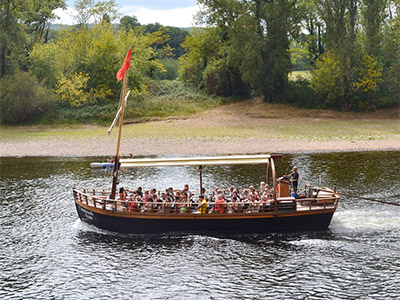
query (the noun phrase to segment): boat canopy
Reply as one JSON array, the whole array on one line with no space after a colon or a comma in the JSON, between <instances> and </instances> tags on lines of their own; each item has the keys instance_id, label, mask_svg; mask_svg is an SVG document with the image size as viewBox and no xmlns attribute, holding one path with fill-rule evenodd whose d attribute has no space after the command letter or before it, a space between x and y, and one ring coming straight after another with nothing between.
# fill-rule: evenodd
<instances>
[{"instance_id":1,"label":"boat canopy","mask_svg":"<svg viewBox=\"0 0 400 300\"><path fill-rule=\"evenodd\" d=\"M120 159L122 169L123 168L146 167L153 167L176 166L198 166L219 165L256 164L267 164L272 155L266 154L262 155L235 155L229 156L191 157L150 158L136 159Z\"/></svg>"}]
</instances>

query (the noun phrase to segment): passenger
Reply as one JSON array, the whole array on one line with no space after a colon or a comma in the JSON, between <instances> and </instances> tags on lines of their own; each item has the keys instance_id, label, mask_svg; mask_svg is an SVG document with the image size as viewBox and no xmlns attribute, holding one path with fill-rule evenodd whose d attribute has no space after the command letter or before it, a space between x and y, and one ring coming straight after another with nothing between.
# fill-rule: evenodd
<instances>
[{"instance_id":1,"label":"passenger","mask_svg":"<svg viewBox=\"0 0 400 300\"><path fill-rule=\"evenodd\" d=\"M122 206L127 207L127 202L125 201L127 198L127 193L123 187L121 187L119 191L120 198L121 204Z\"/></svg>"},{"instance_id":2,"label":"passenger","mask_svg":"<svg viewBox=\"0 0 400 300\"><path fill-rule=\"evenodd\" d=\"M241 194L240 192L240 197L242 201L247 199L249 192L249 190L248 189L244 189L242 192Z\"/></svg>"},{"instance_id":3,"label":"passenger","mask_svg":"<svg viewBox=\"0 0 400 300\"><path fill-rule=\"evenodd\" d=\"M262 195L264 193L266 185L265 186L265 182L260 182L259 191L258 190L259 195Z\"/></svg>"},{"instance_id":4,"label":"passenger","mask_svg":"<svg viewBox=\"0 0 400 300\"><path fill-rule=\"evenodd\" d=\"M274 202L271 197L270 197L263 195L261 198L261 206L262 204L261 210L264 211L271 211L273 208L273 202Z\"/></svg>"},{"instance_id":5,"label":"passenger","mask_svg":"<svg viewBox=\"0 0 400 300\"><path fill-rule=\"evenodd\" d=\"M235 188L234 186L230 186L228 190L227 191L229 195L229 199L230 197L231 199L233 192L234 194Z\"/></svg>"},{"instance_id":6,"label":"passenger","mask_svg":"<svg viewBox=\"0 0 400 300\"><path fill-rule=\"evenodd\" d=\"M126 200L127 196L127 194L124 188L122 186L119 191L120 196L120 200Z\"/></svg>"},{"instance_id":7,"label":"passenger","mask_svg":"<svg viewBox=\"0 0 400 300\"><path fill-rule=\"evenodd\" d=\"M250 190L249 194L253 196L255 199L256 200L260 199L259 198L258 192L256 190L254 186L250 186L249 190Z\"/></svg>"},{"instance_id":8,"label":"passenger","mask_svg":"<svg viewBox=\"0 0 400 300\"><path fill-rule=\"evenodd\" d=\"M144 202L143 206L142 207L142 212L152 212L153 210L153 197L152 197L149 195L147 199L145 198L143 202ZM149 191L145 191L145 195L146 193L147 192Z\"/></svg>"},{"instance_id":9,"label":"passenger","mask_svg":"<svg viewBox=\"0 0 400 300\"><path fill-rule=\"evenodd\" d=\"M223 194L219 194L216 201L215 202L214 211L216 211L221 214L223 214L225 211L226 206L226 202L224 198Z\"/></svg>"},{"instance_id":10,"label":"passenger","mask_svg":"<svg viewBox=\"0 0 400 300\"><path fill-rule=\"evenodd\" d=\"M249 209L251 201L251 195L247 195L246 197L242 199L242 208L243 212L247 212Z\"/></svg>"},{"instance_id":11,"label":"passenger","mask_svg":"<svg viewBox=\"0 0 400 300\"><path fill-rule=\"evenodd\" d=\"M139 186L136 191L137 192L139 193L140 197L143 197L142 187Z\"/></svg>"},{"instance_id":12,"label":"passenger","mask_svg":"<svg viewBox=\"0 0 400 300\"><path fill-rule=\"evenodd\" d=\"M263 193L262 192L261 197L263 197L270 198L271 196L269 188L269 185L265 185L265 187Z\"/></svg>"},{"instance_id":13,"label":"passenger","mask_svg":"<svg viewBox=\"0 0 400 300\"><path fill-rule=\"evenodd\" d=\"M143 201L146 202L149 200L150 197L150 194L148 190L147 190L144 192Z\"/></svg>"},{"instance_id":14,"label":"passenger","mask_svg":"<svg viewBox=\"0 0 400 300\"><path fill-rule=\"evenodd\" d=\"M207 201L209 198L208 194L207 193L205 188L203 187L201 190L201 196L202 194Z\"/></svg>"},{"instance_id":15,"label":"passenger","mask_svg":"<svg viewBox=\"0 0 400 300\"><path fill-rule=\"evenodd\" d=\"M167 197L166 193L162 192L164 193L161 193L161 198L160 198L162 202L166 202L167 198Z\"/></svg>"},{"instance_id":16,"label":"passenger","mask_svg":"<svg viewBox=\"0 0 400 300\"><path fill-rule=\"evenodd\" d=\"M190 212L190 204L188 196L189 195L185 192L184 191L182 196L181 203L182 201L181 213L186 213Z\"/></svg>"},{"instance_id":17,"label":"passenger","mask_svg":"<svg viewBox=\"0 0 400 300\"><path fill-rule=\"evenodd\" d=\"M173 209L173 205L172 203L173 201L174 200L169 197L167 197L163 205L163 209L164 213L171 213Z\"/></svg>"},{"instance_id":18,"label":"passenger","mask_svg":"<svg viewBox=\"0 0 400 300\"><path fill-rule=\"evenodd\" d=\"M152 195L157 195L157 190L154 188L153 187L150 191L151 198L152 197L154 196Z\"/></svg>"},{"instance_id":19,"label":"passenger","mask_svg":"<svg viewBox=\"0 0 400 300\"><path fill-rule=\"evenodd\" d=\"M140 210L140 203L141 197L136 194L130 201L129 203L128 210L130 212L135 212Z\"/></svg>"},{"instance_id":20,"label":"passenger","mask_svg":"<svg viewBox=\"0 0 400 300\"><path fill-rule=\"evenodd\" d=\"M152 197L153 201L153 210L156 211L161 211L162 207L162 203L163 203L161 199L155 194L154 193Z\"/></svg>"},{"instance_id":21,"label":"passenger","mask_svg":"<svg viewBox=\"0 0 400 300\"><path fill-rule=\"evenodd\" d=\"M186 184L185 183L184 188L182 191L183 193L187 193L189 199L191 199L193 195L193 193L189 190L189 186L190 185Z\"/></svg>"},{"instance_id":22,"label":"passenger","mask_svg":"<svg viewBox=\"0 0 400 300\"><path fill-rule=\"evenodd\" d=\"M181 207L181 196L179 195L175 195L174 200L175 200L173 204L173 207L175 212L179 212Z\"/></svg>"},{"instance_id":23,"label":"passenger","mask_svg":"<svg viewBox=\"0 0 400 300\"><path fill-rule=\"evenodd\" d=\"M231 206L231 211L234 212L240 212L240 198L238 197L236 192L233 192L231 199L230 208Z\"/></svg>"},{"instance_id":24,"label":"passenger","mask_svg":"<svg viewBox=\"0 0 400 300\"><path fill-rule=\"evenodd\" d=\"M200 195L199 198L198 203L199 201L198 211L199 209L200 214L205 214L207 213L208 203L207 205L207 201L204 196L205 195Z\"/></svg>"},{"instance_id":25,"label":"passenger","mask_svg":"<svg viewBox=\"0 0 400 300\"><path fill-rule=\"evenodd\" d=\"M259 212L260 210L260 204L257 200L254 195L249 195L250 199L248 212L252 212L251 213L255 212Z\"/></svg>"},{"instance_id":26,"label":"passenger","mask_svg":"<svg viewBox=\"0 0 400 300\"><path fill-rule=\"evenodd\" d=\"M285 175L283 176L290 176L290 182L293 189L294 195L295 193L295 198L298 198L297 192L298 190L298 184L299 176L297 166L294 166L291 174Z\"/></svg>"}]
</instances>

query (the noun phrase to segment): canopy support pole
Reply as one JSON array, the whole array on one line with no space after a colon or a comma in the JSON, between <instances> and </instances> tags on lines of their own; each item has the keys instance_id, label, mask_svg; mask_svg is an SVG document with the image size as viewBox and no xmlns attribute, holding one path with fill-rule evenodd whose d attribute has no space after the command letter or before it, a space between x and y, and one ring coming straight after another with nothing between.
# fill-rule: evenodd
<instances>
[{"instance_id":1,"label":"canopy support pole","mask_svg":"<svg viewBox=\"0 0 400 300\"><path fill-rule=\"evenodd\" d=\"M200 176L200 195L202 195L203 188L202 175L202 170L203 168L200 164L199 168Z\"/></svg>"}]
</instances>

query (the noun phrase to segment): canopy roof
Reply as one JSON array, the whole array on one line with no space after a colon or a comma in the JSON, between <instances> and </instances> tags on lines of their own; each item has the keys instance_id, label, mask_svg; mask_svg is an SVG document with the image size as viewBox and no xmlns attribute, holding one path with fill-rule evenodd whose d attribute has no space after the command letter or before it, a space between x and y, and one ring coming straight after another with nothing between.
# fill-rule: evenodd
<instances>
[{"instance_id":1,"label":"canopy roof","mask_svg":"<svg viewBox=\"0 0 400 300\"><path fill-rule=\"evenodd\" d=\"M242 155L222 156L200 157L188 157L154 158L132 159L120 159L122 169L123 168L145 167L149 167L174 166L196 166L219 165L254 164L266 164L271 157L268 153L263 155Z\"/></svg>"}]
</instances>

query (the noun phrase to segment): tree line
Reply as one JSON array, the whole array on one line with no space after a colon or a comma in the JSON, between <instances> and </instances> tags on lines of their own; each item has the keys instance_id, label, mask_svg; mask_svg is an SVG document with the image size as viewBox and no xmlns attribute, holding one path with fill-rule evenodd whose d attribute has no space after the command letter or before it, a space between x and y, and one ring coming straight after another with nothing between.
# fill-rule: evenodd
<instances>
[{"instance_id":1,"label":"tree line","mask_svg":"<svg viewBox=\"0 0 400 300\"><path fill-rule=\"evenodd\" d=\"M282 101L311 106L333 107L340 109L365 110L399 104L400 98L400 0L395 0L198 0L203 8L198 17L199 23L206 24L207 28L196 31L184 41L186 52L181 59L181 78L204 88L209 92L227 96L236 95L262 95L266 101ZM292 49L300 45L306 50L308 67L311 71L311 81L288 82L288 74L293 70Z\"/></svg>"},{"instance_id":2,"label":"tree line","mask_svg":"<svg viewBox=\"0 0 400 300\"><path fill-rule=\"evenodd\" d=\"M129 85L135 97L147 94L152 80L179 78L202 89L207 93L225 96L261 96L267 101L286 102L304 106L334 107L340 109L365 110L397 105L400 101L400 0L197 0L203 7L196 19L201 27L189 31L174 27L165 27L158 24L141 25L135 17L127 16L120 18L115 1L75 0L76 24L57 31L50 29L56 8L65 8L65 0L34 1L30 0L5 0L0 3L0 115L2 123L17 123L31 120L60 109L73 110L91 106L101 106L115 103L120 88L114 77L128 49L132 45L132 65ZM311 75L310 80L289 81L288 76L294 67L293 59L300 52Z\"/></svg>"}]
</instances>

